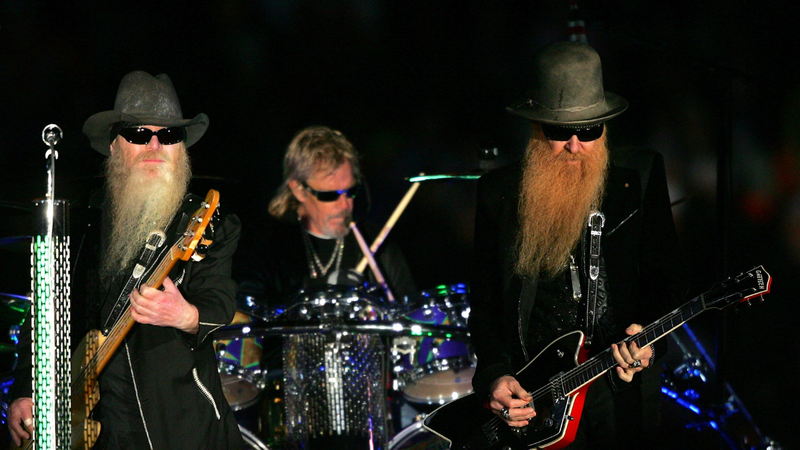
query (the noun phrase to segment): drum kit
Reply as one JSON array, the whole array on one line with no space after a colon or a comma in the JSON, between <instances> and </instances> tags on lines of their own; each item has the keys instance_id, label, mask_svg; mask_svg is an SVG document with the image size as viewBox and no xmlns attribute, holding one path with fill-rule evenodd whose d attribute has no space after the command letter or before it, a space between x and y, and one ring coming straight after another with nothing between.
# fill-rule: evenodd
<instances>
[{"instance_id":1,"label":"drum kit","mask_svg":"<svg viewBox=\"0 0 800 450\"><path fill-rule=\"evenodd\" d=\"M466 325L470 314L469 287L465 284L442 285L399 299L390 298L380 286L364 285L356 286L329 286L323 290L297 292L283 308L266 309L253 297L240 298L233 323L214 332L214 345L223 392L235 415L248 448L262 450L312 448L414 450L448 448L448 442L424 428L421 419L438 406L471 393L476 360ZM757 443L761 435L734 394L719 414L713 405L701 405L707 397L708 376L714 373L700 351L676 340L681 333L672 333L678 344L677 359L667 361L661 384L665 395L709 423L745 424L725 431L735 439ZM13 343L29 306L31 296L0 293L0 315ZM0 239L0 249L12 254L26 254L30 248L30 236L16 236ZM8 372L0 373L0 395L3 424L13 377ZM409 179L416 187L421 181L462 179L471 180L479 176L472 174L438 175ZM16 360L14 344L0 342L0 355ZM389 221L392 225L401 211L399 206ZM404 206L410 200L413 188L400 204Z\"/></svg>"},{"instance_id":2,"label":"drum kit","mask_svg":"<svg viewBox=\"0 0 800 450\"><path fill-rule=\"evenodd\" d=\"M301 448L367 448L397 449L424 448L447 448L446 442L424 429L419 421L404 424L396 417L404 406L418 414L471 392L471 382L476 361L466 326L469 315L468 288L465 284L442 285L392 303L387 300L379 288L372 286L331 286L316 292L301 291L283 308L267 312L252 307L252 298L245 299L233 324L215 332L215 345L224 390L249 446L256 449ZM267 352L267 341L280 346L280 364L268 368L261 356Z\"/></svg>"}]
</instances>

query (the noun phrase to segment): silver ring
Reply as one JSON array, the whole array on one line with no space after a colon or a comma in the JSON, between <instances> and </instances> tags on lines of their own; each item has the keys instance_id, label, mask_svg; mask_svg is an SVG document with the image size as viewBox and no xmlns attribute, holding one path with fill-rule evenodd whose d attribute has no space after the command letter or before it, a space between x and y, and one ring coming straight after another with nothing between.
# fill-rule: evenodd
<instances>
[{"instance_id":1,"label":"silver ring","mask_svg":"<svg viewBox=\"0 0 800 450\"><path fill-rule=\"evenodd\" d=\"M642 366L642 364L641 360L637 359L632 362L634 363L629 364L629 368L637 368Z\"/></svg>"},{"instance_id":2,"label":"silver ring","mask_svg":"<svg viewBox=\"0 0 800 450\"><path fill-rule=\"evenodd\" d=\"M506 407L505 407L501 409L501 415L503 419L507 421L511 421L512 419L511 420L509 409Z\"/></svg>"}]
</instances>

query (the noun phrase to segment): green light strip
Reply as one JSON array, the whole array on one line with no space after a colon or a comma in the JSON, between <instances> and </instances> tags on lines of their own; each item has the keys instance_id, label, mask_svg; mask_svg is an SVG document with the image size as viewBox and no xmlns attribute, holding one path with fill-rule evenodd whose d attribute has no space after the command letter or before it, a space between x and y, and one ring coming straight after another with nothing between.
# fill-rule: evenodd
<instances>
[{"instance_id":1,"label":"green light strip","mask_svg":"<svg viewBox=\"0 0 800 450\"><path fill-rule=\"evenodd\" d=\"M53 307L53 273L52 246L47 236L36 236L33 245L33 290L35 294L34 305L35 310L33 327L35 344L33 369L34 389L34 399L37 436L37 450L55 449L56 428L57 422L55 406L56 401L55 364L55 342L53 333L55 329L55 313Z\"/></svg>"}]
</instances>

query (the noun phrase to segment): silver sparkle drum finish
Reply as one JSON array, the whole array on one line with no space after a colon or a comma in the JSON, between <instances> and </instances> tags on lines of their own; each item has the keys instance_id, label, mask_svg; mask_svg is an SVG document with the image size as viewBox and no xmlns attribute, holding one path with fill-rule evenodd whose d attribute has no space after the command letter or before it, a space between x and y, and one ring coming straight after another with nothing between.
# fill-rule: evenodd
<instances>
[{"instance_id":1,"label":"silver sparkle drum finish","mask_svg":"<svg viewBox=\"0 0 800 450\"><path fill-rule=\"evenodd\" d=\"M438 338L421 335L395 337L392 342L391 353L396 388L402 391L405 398L410 402L425 404L443 404L472 392L472 379L477 361L469 341L457 338ZM435 290L423 291L408 302L406 313L402 316L411 322L437 327L445 326L466 329L470 310L468 299L468 287L464 284L438 286Z\"/></svg>"},{"instance_id":2,"label":"silver sparkle drum finish","mask_svg":"<svg viewBox=\"0 0 800 450\"><path fill-rule=\"evenodd\" d=\"M284 337L283 353L287 433L290 443L304 448L310 440L351 437L369 444L371 448L383 448L387 442L387 402L384 359L385 347L380 336L373 333L361 333L344 330L338 332L293 334ZM303 321L325 325L378 321L386 319L386 309L381 299L362 289L347 287L332 287L326 290L308 295L302 292L292 306L283 313L281 319L294 322Z\"/></svg>"}]
</instances>

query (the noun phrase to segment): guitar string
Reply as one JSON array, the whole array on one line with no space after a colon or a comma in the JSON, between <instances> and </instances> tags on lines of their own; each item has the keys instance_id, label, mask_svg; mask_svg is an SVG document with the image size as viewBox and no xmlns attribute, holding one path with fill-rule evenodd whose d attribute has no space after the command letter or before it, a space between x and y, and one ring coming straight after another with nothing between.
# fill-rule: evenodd
<instances>
[{"instance_id":1,"label":"guitar string","mask_svg":"<svg viewBox=\"0 0 800 450\"><path fill-rule=\"evenodd\" d=\"M99 364L99 361L105 358L110 351L110 346L101 344L89 362L84 370L82 370L76 380L73 380L71 388L73 390L85 382L87 372L90 368L94 372ZM124 330L125 326L131 317L130 306L129 304L121 317L114 325L108 336L104 342L111 342ZM164 272L169 265L177 261L174 250L178 247L183 238L182 236L170 249L171 259L162 259L156 269L148 279L146 284L152 283L156 275ZM198 216L195 216L192 221L195 222Z\"/></svg>"},{"instance_id":2,"label":"guitar string","mask_svg":"<svg viewBox=\"0 0 800 450\"><path fill-rule=\"evenodd\" d=\"M650 332L665 324L669 320L669 325L673 328L677 327L708 309L704 304L703 309L687 317L683 316L685 312L691 312L691 307L701 298L698 297L684 304L680 307L666 315L657 321L647 326L641 331L635 335L627 337L623 342L636 341L636 336L645 337ZM572 381L579 376L595 366L603 363L602 358L606 356L610 356L610 350L607 349L584 363L574 368L562 377L562 385ZM550 382L548 384L531 393L532 401L535 407L535 400L543 398L550 392ZM704 294L713 299L720 290L724 290L725 286L723 285L711 289ZM494 415L487 423L493 427L501 423L501 419ZM676 317L680 317L680 323L677 325L673 325L673 321ZM712 301L715 302L722 298L729 297L737 294L730 294L726 296L724 295ZM603 370L604 372L619 364L616 363ZM669 333L662 333L660 338ZM578 388L576 388L568 393L571 393ZM580 386L586 383L582 382Z\"/></svg>"},{"instance_id":3,"label":"guitar string","mask_svg":"<svg viewBox=\"0 0 800 450\"><path fill-rule=\"evenodd\" d=\"M130 306L129 304L121 317L112 328L105 342L111 342L124 330L131 317ZM110 351L110 345L105 345L101 344L86 367L95 370L100 360L105 358ZM168 265L175 261L175 259L167 260L163 259L157 267L152 276L148 278L147 283L152 283L157 274L163 273L167 268ZM174 258L174 248L179 244L180 240L170 249L170 253ZM80 380L84 382L86 370L81 372ZM75 382L73 382L73 389L75 386Z\"/></svg>"},{"instance_id":4,"label":"guitar string","mask_svg":"<svg viewBox=\"0 0 800 450\"><path fill-rule=\"evenodd\" d=\"M591 369L595 369L599 365L604 365L603 357L610 356L610 349L606 350L577 367L571 370L561 378L563 384L571 383ZM680 317L682 323L689 319L684 318L683 314L694 301L690 301L679 309L668 314L658 321L645 327L641 332L627 338L622 341L625 342L637 341L637 336L646 338L646 334L665 324L669 319L670 325L675 317ZM601 371L604 372L619 364L615 363ZM582 386L586 382L581 382L578 386Z\"/></svg>"},{"instance_id":5,"label":"guitar string","mask_svg":"<svg viewBox=\"0 0 800 450\"><path fill-rule=\"evenodd\" d=\"M590 370L603 365L604 361L601 359L606 356L610 356L610 350L606 349L605 351L591 358L584 363L572 369L562 376L560 379L562 385L574 383L574 381ZM628 342L633 341L636 336L644 336L649 332L655 330L658 326L662 325L669 319L670 321L676 317L680 316L686 308L683 307L668 314L658 321L645 327L641 332L636 335L627 337L623 342ZM544 398L550 392L552 383L548 384L531 393L533 400ZM603 370L603 372L612 368L615 364ZM573 392L576 388L566 393L565 396ZM693 301L688 303L683 306L689 306ZM579 387L586 383L580 382Z\"/></svg>"},{"instance_id":6,"label":"guitar string","mask_svg":"<svg viewBox=\"0 0 800 450\"><path fill-rule=\"evenodd\" d=\"M609 354L609 349L588 360L584 363L574 368L561 377L561 384L567 384L577 378L582 374L601 363L601 358ZM666 321L667 318L672 319L680 314L683 309L682 307L666 316L661 320L644 328L641 332L636 335L628 337L625 341L633 340L637 335L641 335L653 330L659 325ZM551 383L548 384L531 393L532 401L535 407L535 400L545 398L550 392ZM487 423L491 426L495 426L500 423L501 419L494 415ZM567 395L575 390L572 390ZM605 370L610 369L612 366Z\"/></svg>"},{"instance_id":7,"label":"guitar string","mask_svg":"<svg viewBox=\"0 0 800 450\"><path fill-rule=\"evenodd\" d=\"M603 363L602 359L606 356L610 356L610 350L607 350L593 357L582 364L572 369L560 378L562 386L572 381L596 366ZM682 314L690 309L691 304L696 301L693 300L674 311L668 314L656 322L647 326L641 332L622 340L626 342L634 341L637 336L644 336L669 320L671 322L676 317L680 317L683 324L689 318L684 318ZM546 385L531 393L533 404L538 399L544 398L550 391L551 382ZM488 422L488 426L495 427L500 424L506 424L499 417L493 416ZM604 372L618 364L614 364L602 371ZM691 316L693 317L703 311L701 311ZM572 393L576 388L566 394ZM579 385L584 385L585 381Z\"/></svg>"},{"instance_id":8,"label":"guitar string","mask_svg":"<svg viewBox=\"0 0 800 450\"><path fill-rule=\"evenodd\" d=\"M99 355L105 356L109 351L110 346L105 346L100 344L96 352L87 364L85 368L79 372L77 379L72 381L71 386L71 396L75 396L75 389L84 384L89 369L97 378L97 368L100 360ZM192 217L192 227L205 223L202 229L203 232L210 222L210 218L217 209L218 202L212 200L211 202L205 201ZM130 306L129 304L122 316L122 320L118 320L109 333L108 337L105 342L123 332L126 327L122 326L131 320ZM175 251L185 234L170 248L170 254L172 257L170 261L162 260L161 262L148 280L148 284L153 281L153 276L166 270L168 265L177 261ZM87 406L91 403L87 399Z\"/></svg>"},{"instance_id":9,"label":"guitar string","mask_svg":"<svg viewBox=\"0 0 800 450\"><path fill-rule=\"evenodd\" d=\"M686 317L684 313L691 313L691 308L702 298L699 296L694 299L687 302L682 305L677 309L664 316L656 322L649 325L640 332L635 335L627 337L623 342L637 341L637 336L644 337L650 332L664 325L668 322L671 328L676 328L682 324L708 309L707 305L703 305L703 309ZM562 377L562 384L572 382L582 374L595 366L602 363L601 358L610 355L610 350L607 349L579 366L571 370ZM742 290L725 295L719 294L726 291L726 286L722 284L710 289L703 294L705 303L713 303L725 298L742 294ZM540 398L547 392L548 388L542 388L536 392ZM673 321L677 316L681 322L674 326ZM602 371L611 369L617 364L615 363ZM660 337L668 333L663 333ZM586 384L584 382L579 385Z\"/></svg>"}]
</instances>

